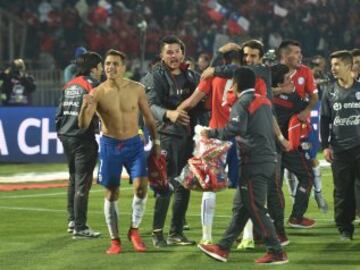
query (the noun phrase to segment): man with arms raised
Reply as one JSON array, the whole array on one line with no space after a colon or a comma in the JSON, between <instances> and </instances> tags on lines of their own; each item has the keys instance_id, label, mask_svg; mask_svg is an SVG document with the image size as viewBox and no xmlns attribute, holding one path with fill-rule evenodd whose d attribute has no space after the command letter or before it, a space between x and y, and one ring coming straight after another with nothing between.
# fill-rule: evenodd
<instances>
[{"instance_id":1,"label":"man with arms raised","mask_svg":"<svg viewBox=\"0 0 360 270\"><path fill-rule=\"evenodd\" d=\"M109 254L116 254L121 252L121 244L118 229L118 210L117 205L122 167L126 168L134 182L134 195L132 204L133 212L128 237L137 252L144 252L146 248L139 234L138 229L143 216L147 197L147 188L148 182L143 143L138 134L138 116L140 112L143 116L146 125L150 132L154 145L154 150L158 156L160 152L159 143L154 121L148 104L143 86L133 81L123 78L125 67L125 54L115 50L110 50L106 53L104 67L107 80L98 86L95 91L84 97L83 105L79 117L79 126L86 129L96 111L101 120L100 157L100 162L98 182L106 188L104 208L105 217L111 239L111 245L107 252Z\"/></svg>"}]
</instances>

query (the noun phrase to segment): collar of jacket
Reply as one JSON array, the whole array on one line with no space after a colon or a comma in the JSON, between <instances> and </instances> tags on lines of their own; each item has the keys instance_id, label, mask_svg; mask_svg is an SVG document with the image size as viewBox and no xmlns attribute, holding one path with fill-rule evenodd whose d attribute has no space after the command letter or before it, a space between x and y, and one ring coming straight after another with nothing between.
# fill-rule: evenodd
<instances>
[{"instance_id":1,"label":"collar of jacket","mask_svg":"<svg viewBox=\"0 0 360 270\"><path fill-rule=\"evenodd\" d=\"M170 87L175 87L176 89L174 75L172 75L169 68L162 62L161 62L158 67L159 71L165 75L165 77ZM194 72L192 70L188 69L189 65L182 63L180 66L181 71L182 71L185 76L186 80L191 83L197 85L197 79Z\"/></svg>"},{"instance_id":2,"label":"collar of jacket","mask_svg":"<svg viewBox=\"0 0 360 270\"><path fill-rule=\"evenodd\" d=\"M248 88L250 89L243 90L238 96L239 98L244 95L248 93L255 93L255 89L253 88Z\"/></svg>"}]
</instances>

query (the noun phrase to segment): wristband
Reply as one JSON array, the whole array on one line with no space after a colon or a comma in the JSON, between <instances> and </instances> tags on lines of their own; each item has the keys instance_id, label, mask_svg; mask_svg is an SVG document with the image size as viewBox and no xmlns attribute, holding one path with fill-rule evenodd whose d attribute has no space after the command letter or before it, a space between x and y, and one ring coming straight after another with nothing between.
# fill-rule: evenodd
<instances>
[{"instance_id":1,"label":"wristband","mask_svg":"<svg viewBox=\"0 0 360 270\"><path fill-rule=\"evenodd\" d=\"M139 128L138 131L138 135L144 135L143 130Z\"/></svg>"},{"instance_id":2,"label":"wristband","mask_svg":"<svg viewBox=\"0 0 360 270\"><path fill-rule=\"evenodd\" d=\"M160 146L160 140L159 139L155 139L154 142L154 144Z\"/></svg>"}]
</instances>

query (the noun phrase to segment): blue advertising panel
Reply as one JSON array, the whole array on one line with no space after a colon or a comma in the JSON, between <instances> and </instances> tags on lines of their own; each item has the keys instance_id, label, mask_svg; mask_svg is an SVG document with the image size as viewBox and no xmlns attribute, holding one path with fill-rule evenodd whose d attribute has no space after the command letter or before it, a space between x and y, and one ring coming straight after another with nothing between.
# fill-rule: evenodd
<instances>
[{"instance_id":1,"label":"blue advertising panel","mask_svg":"<svg viewBox=\"0 0 360 270\"><path fill-rule=\"evenodd\" d=\"M63 148L61 143L57 138L57 134L55 128L55 119L56 107L0 107L0 162L29 162L33 163L40 162L61 162L65 161L65 156L63 153Z\"/></svg>"}]
</instances>

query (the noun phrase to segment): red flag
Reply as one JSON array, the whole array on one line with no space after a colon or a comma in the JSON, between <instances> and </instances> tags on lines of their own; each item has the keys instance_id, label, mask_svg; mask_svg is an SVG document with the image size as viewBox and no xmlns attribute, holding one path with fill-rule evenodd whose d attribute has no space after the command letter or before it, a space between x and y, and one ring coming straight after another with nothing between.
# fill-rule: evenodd
<instances>
[{"instance_id":1,"label":"red flag","mask_svg":"<svg viewBox=\"0 0 360 270\"><path fill-rule=\"evenodd\" d=\"M244 17L235 13L231 15L227 23L227 26L230 33L234 35L240 34L246 32L248 32L250 27L250 22Z\"/></svg>"},{"instance_id":2,"label":"red flag","mask_svg":"<svg viewBox=\"0 0 360 270\"><path fill-rule=\"evenodd\" d=\"M216 22L220 22L225 17L229 10L220 4L216 2L215 2L210 5L206 6L208 7L207 13L211 19L215 21Z\"/></svg>"}]
</instances>

